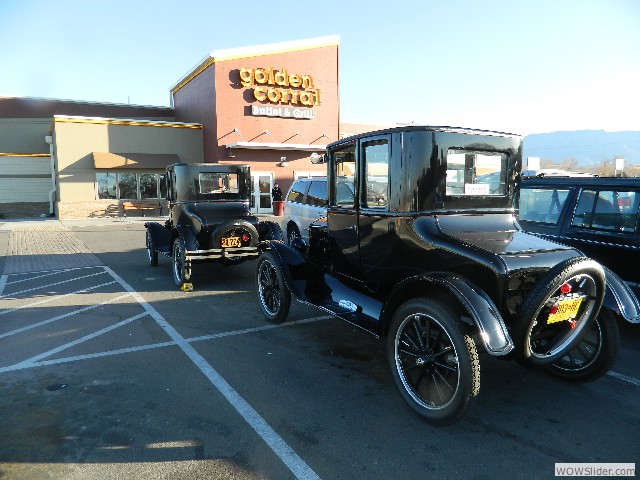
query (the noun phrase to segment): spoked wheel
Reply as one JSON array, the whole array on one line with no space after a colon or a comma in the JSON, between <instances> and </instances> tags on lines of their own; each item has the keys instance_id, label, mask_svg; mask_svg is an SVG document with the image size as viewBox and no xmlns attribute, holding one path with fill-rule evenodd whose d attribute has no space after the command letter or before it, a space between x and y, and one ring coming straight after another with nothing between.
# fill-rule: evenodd
<instances>
[{"instance_id":1,"label":"spoked wheel","mask_svg":"<svg viewBox=\"0 0 640 480\"><path fill-rule=\"evenodd\" d=\"M605 374L611 367L618 353L620 340L620 334L615 315L609 310L603 308L596 319L586 328L577 344L557 361L547 368L548 373L570 381L585 382L594 380Z\"/></svg>"},{"instance_id":2,"label":"spoked wheel","mask_svg":"<svg viewBox=\"0 0 640 480\"><path fill-rule=\"evenodd\" d=\"M471 338L463 334L456 320L455 314L443 303L429 299L416 299L408 302L400 307L394 316L387 339L387 354L395 382L404 398L415 411L433 424L451 424L462 416L467 406L470 397L478 394L480 386L480 364L475 344Z\"/></svg>"},{"instance_id":3,"label":"spoked wheel","mask_svg":"<svg viewBox=\"0 0 640 480\"><path fill-rule=\"evenodd\" d=\"M293 241L297 238L301 238L301 236L298 227L295 225L293 225L288 228L287 235L287 240L289 245L291 245Z\"/></svg>"},{"instance_id":4,"label":"spoked wheel","mask_svg":"<svg viewBox=\"0 0 640 480\"><path fill-rule=\"evenodd\" d=\"M291 301L291 294L284 281L283 275L280 269L279 263L271 252L265 251L259 256L256 271L256 283L259 302L260 307L265 317L272 323L280 323L285 320L289 312Z\"/></svg>"},{"instance_id":5,"label":"spoked wheel","mask_svg":"<svg viewBox=\"0 0 640 480\"><path fill-rule=\"evenodd\" d=\"M518 360L528 365L548 366L565 355L579 339L583 330L593 321L601 306L606 286L603 269L596 261L583 257L568 260L552 268L536 282L532 290L520 308L514 329L514 338L517 348Z\"/></svg>"},{"instance_id":6,"label":"spoked wheel","mask_svg":"<svg viewBox=\"0 0 640 480\"><path fill-rule=\"evenodd\" d=\"M147 229L146 234L146 242L147 256L149 265L153 266L157 266L158 262L158 253L155 247L151 233L149 229Z\"/></svg>"},{"instance_id":7,"label":"spoked wheel","mask_svg":"<svg viewBox=\"0 0 640 480\"><path fill-rule=\"evenodd\" d=\"M190 279L190 269L187 267L185 257L185 248L183 240L181 238L177 238L174 242L172 251L173 267L173 273L174 281L177 286L181 286Z\"/></svg>"}]
</instances>

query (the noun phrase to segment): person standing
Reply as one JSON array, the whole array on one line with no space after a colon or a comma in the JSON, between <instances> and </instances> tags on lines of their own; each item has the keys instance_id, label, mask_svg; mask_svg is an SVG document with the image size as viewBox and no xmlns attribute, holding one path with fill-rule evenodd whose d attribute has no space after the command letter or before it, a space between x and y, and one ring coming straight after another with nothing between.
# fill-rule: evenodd
<instances>
[{"instance_id":1,"label":"person standing","mask_svg":"<svg viewBox=\"0 0 640 480\"><path fill-rule=\"evenodd\" d=\"M282 192L278 184L276 182L271 192L273 202L274 201L282 201Z\"/></svg>"}]
</instances>

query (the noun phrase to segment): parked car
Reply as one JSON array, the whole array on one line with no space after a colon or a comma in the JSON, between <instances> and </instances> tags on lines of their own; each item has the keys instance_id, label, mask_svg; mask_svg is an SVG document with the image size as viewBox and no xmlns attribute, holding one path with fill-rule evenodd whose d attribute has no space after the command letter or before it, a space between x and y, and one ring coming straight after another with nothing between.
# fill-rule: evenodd
<instances>
[{"instance_id":1,"label":"parked car","mask_svg":"<svg viewBox=\"0 0 640 480\"><path fill-rule=\"evenodd\" d=\"M167 168L164 179L167 186L167 198L169 205L169 218L164 225L157 222L145 222L148 264L155 267L158 263L158 253L170 257L173 263L173 277L176 284L186 290L193 288L190 282L192 265L196 263L215 262L228 266L253 258L257 258L259 241L269 239L284 240L279 225L273 222L260 222L249 210L251 177L249 165L191 164L179 163L171 165Z\"/></svg>"},{"instance_id":2,"label":"parked car","mask_svg":"<svg viewBox=\"0 0 640 480\"><path fill-rule=\"evenodd\" d=\"M520 193L516 205L519 210L519 222L524 230L549 239L573 246L612 270L624 279L636 294L640 296L640 178L608 178L604 177L578 178L547 177L543 178L524 178L521 183Z\"/></svg>"},{"instance_id":3,"label":"parked car","mask_svg":"<svg viewBox=\"0 0 640 480\"><path fill-rule=\"evenodd\" d=\"M259 243L260 256L256 265L257 300L266 320L277 323L287 319L292 296L385 339L388 360L397 388L413 410L434 424L452 423L463 415L470 398L480 392L480 350L497 357L512 358L528 366L544 368L556 376L577 381L591 380L607 372L618 352L619 330L613 315L621 315L629 322L640 323L640 306L633 294L620 279L577 250L523 232L517 222L513 205L522 152L521 136L457 128L408 126L350 137L328 145L324 159L328 166L328 215L309 226L309 242L295 238L290 245L271 241ZM346 199L338 194L341 182L347 182L355 196ZM479 176L492 173L499 174L495 188Z\"/></svg>"},{"instance_id":4,"label":"parked car","mask_svg":"<svg viewBox=\"0 0 640 480\"><path fill-rule=\"evenodd\" d=\"M298 178L292 185L287 194L284 206L284 222L288 243L298 237L308 242L309 225L314 221L326 215L327 209L327 177L322 177ZM350 188L346 177L338 182L338 196L347 200L353 201L353 192Z\"/></svg>"},{"instance_id":5,"label":"parked car","mask_svg":"<svg viewBox=\"0 0 640 480\"><path fill-rule=\"evenodd\" d=\"M308 228L311 223L326 214L327 196L327 181L326 177L303 177L294 181L285 198L284 211L283 215L287 238L289 243L296 238L302 238L308 241Z\"/></svg>"}]
</instances>

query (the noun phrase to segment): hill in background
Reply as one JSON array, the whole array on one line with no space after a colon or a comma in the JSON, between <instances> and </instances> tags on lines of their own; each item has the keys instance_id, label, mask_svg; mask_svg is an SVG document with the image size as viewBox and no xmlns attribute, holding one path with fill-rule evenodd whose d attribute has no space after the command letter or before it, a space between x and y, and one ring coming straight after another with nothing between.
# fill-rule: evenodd
<instances>
[{"instance_id":1,"label":"hill in background","mask_svg":"<svg viewBox=\"0 0 640 480\"><path fill-rule=\"evenodd\" d=\"M531 157L539 157L543 160L549 160L555 164L561 164L569 160L575 160L578 167L583 168L594 168L606 162L611 162L616 158L621 157L625 159L625 166L640 165L640 132L633 131L615 132L608 132L601 130L581 130L579 131L561 131L539 134L526 135L524 139L524 158Z\"/></svg>"}]
</instances>

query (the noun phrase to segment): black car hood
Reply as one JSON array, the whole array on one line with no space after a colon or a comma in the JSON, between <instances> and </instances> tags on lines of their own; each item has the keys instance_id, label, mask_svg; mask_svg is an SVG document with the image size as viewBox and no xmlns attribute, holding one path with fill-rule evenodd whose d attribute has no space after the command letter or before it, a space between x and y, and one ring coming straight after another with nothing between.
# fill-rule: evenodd
<instances>
[{"instance_id":1,"label":"black car hood","mask_svg":"<svg viewBox=\"0 0 640 480\"><path fill-rule=\"evenodd\" d=\"M437 224L441 234L459 241L464 244L469 245L496 255L511 255L564 250L573 250L572 248L558 244L524 232L518 226L512 214L464 214L462 215L441 215L437 217Z\"/></svg>"}]
</instances>

